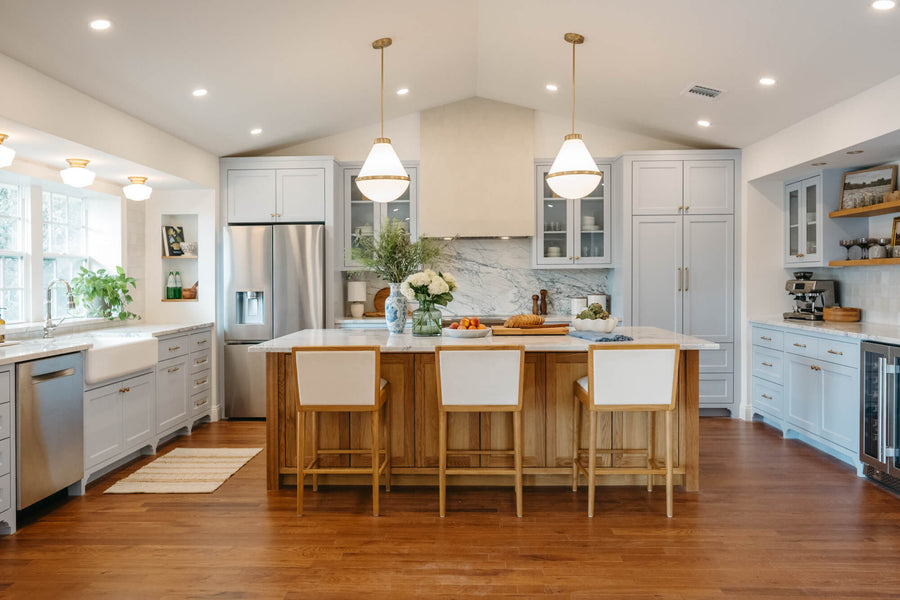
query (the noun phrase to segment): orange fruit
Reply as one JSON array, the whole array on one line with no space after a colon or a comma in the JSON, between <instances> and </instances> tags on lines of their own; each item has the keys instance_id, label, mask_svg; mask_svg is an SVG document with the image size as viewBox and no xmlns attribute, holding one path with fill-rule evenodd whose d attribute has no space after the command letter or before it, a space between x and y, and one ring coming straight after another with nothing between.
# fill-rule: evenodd
<instances>
[{"instance_id":1,"label":"orange fruit","mask_svg":"<svg viewBox=\"0 0 900 600\"><path fill-rule=\"evenodd\" d=\"M469 326L470 322L470 318L462 318L460 322L460 327L461 329L465 329Z\"/></svg>"},{"instance_id":2,"label":"orange fruit","mask_svg":"<svg viewBox=\"0 0 900 600\"><path fill-rule=\"evenodd\" d=\"M458 329L459 327L459 323L455 322L454 322L450 324L449 328L452 329Z\"/></svg>"},{"instance_id":3,"label":"orange fruit","mask_svg":"<svg viewBox=\"0 0 900 600\"><path fill-rule=\"evenodd\" d=\"M483 324L479 324L477 327L477 329L481 330L482 329L486 329L486 326Z\"/></svg>"}]
</instances>

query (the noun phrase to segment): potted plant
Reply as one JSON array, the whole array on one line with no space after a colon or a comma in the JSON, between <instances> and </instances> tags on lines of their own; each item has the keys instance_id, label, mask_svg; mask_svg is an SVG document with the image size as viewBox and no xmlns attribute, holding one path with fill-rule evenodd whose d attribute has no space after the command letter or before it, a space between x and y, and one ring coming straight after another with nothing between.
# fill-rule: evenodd
<instances>
[{"instance_id":1,"label":"potted plant","mask_svg":"<svg viewBox=\"0 0 900 600\"><path fill-rule=\"evenodd\" d=\"M357 247L354 251L354 258L389 284L391 292L385 303L385 317L390 333L402 333L405 327L408 307L407 298L400 292L400 284L410 275L426 265L432 264L439 259L444 250L435 239L423 237L413 243L403 221L392 219L388 219L375 236L356 235Z\"/></svg>"},{"instance_id":2,"label":"potted plant","mask_svg":"<svg viewBox=\"0 0 900 600\"><path fill-rule=\"evenodd\" d=\"M139 315L126 310L126 306L134 300L129 292L129 285L133 290L136 286L136 279L126 276L123 267L117 266L114 274L101 268L96 271L92 271L84 267L72 278L71 285L73 293L87 311L89 316L105 318L109 320L141 319Z\"/></svg>"}]
</instances>

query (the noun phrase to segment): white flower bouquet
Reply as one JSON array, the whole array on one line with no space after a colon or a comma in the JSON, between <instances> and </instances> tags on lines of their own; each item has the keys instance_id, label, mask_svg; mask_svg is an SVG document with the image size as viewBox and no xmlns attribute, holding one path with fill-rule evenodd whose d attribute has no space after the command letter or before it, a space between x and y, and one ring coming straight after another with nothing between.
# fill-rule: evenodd
<instances>
[{"instance_id":1,"label":"white flower bouquet","mask_svg":"<svg viewBox=\"0 0 900 600\"><path fill-rule=\"evenodd\" d=\"M400 289L402 294L408 299L432 305L437 304L445 307L453 298L452 292L457 289L456 279L448 273L442 273L428 269L409 275L401 284Z\"/></svg>"}]
</instances>

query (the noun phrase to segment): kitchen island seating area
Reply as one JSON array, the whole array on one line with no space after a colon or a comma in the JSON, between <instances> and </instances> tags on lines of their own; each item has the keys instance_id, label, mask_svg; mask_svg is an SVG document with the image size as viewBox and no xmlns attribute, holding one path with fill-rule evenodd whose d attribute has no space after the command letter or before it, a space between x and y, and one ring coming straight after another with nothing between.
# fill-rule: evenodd
<instances>
[{"instance_id":1,"label":"kitchen island seating area","mask_svg":"<svg viewBox=\"0 0 900 600\"><path fill-rule=\"evenodd\" d=\"M292 349L293 366L297 377L297 449L297 516L303 515L304 482L306 475L311 475L314 492L318 489L319 474L342 475L371 475L373 516L379 516L379 481L384 474L386 491L390 491L391 471L390 424L390 411L386 409L390 390L390 383L381 376L381 354L379 346L353 346L349 347L296 347ZM323 412L370 413L372 443L370 450L346 448L319 449L319 415ZM371 459L369 466L320 466L321 456L357 455L370 453ZM305 460L307 414L311 421L312 455L309 464Z\"/></svg>"},{"instance_id":2,"label":"kitchen island seating area","mask_svg":"<svg viewBox=\"0 0 900 600\"><path fill-rule=\"evenodd\" d=\"M672 422L675 409L680 357L680 348L676 345L643 345L621 346L597 344L588 348L588 375L574 381L572 491L577 491L579 474L584 474L588 483L588 517L594 517L595 476L622 473L647 475L647 492L652 492L654 475L664 475L666 488L666 511L669 518L673 516ZM636 412L648 412L646 449L597 449L598 415L603 412ZM661 466L654 457L655 421L651 415L656 412L663 412L665 416L665 463ZM615 457L624 455L646 456L646 466L615 467ZM581 438L582 406L589 415L588 449L579 449L578 442ZM597 454L609 455L609 467L596 467ZM588 464L584 465L581 458L587 453Z\"/></svg>"}]
</instances>

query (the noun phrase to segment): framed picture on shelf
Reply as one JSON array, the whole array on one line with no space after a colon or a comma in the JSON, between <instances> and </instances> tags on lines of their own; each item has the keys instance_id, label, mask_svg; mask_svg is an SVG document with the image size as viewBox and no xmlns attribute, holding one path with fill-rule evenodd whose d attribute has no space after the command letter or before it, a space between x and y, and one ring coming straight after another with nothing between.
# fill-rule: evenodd
<instances>
[{"instance_id":1,"label":"framed picture on shelf","mask_svg":"<svg viewBox=\"0 0 900 600\"><path fill-rule=\"evenodd\" d=\"M163 246L164 256L182 256L184 253L183 243L184 245L184 236L183 227L167 225L162 227Z\"/></svg>"},{"instance_id":2,"label":"framed picture on shelf","mask_svg":"<svg viewBox=\"0 0 900 600\"><path fill-rule=\"evenodd\" d=\"M891 240L891 245L896 248L898 244L898 228L898 224L900 224L900 217L894 217L893 222Z\"/></svg>"},{"instance_id":3,"label":"framed picture on shelf","mask_svg":"<svg viewBox=\"0 0 900 600\"><path fill-rule=\"evenodd\" d=\"M859 171L844 173L842 182L840 208L842 210L870 206L884 202L884 196L894 191L897 177L897 165L885 165Z\"/></svg>"}]
</instances>

